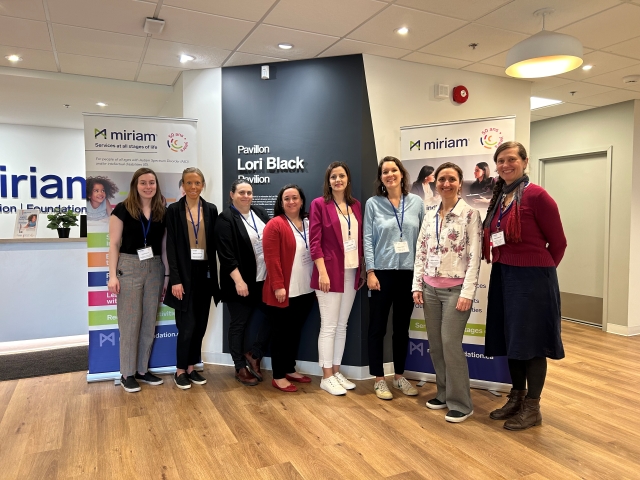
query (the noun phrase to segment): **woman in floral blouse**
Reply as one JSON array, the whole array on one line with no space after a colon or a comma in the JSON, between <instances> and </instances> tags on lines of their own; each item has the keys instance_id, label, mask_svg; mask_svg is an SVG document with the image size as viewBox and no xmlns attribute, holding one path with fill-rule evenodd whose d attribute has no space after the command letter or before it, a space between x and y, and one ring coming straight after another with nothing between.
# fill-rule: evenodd
<instances>
[{"instance_id":1,"label":"woman in floral blouse","mask_svg":"<svg viewBox=\"0 0 640 480\"><path fill-rule=\"evenodd\" d=\"M467 362L462 346L462 341L466 324L469 318L477 285L481 256L482 226L479 213L459 197L464 174L458 165L448 162L439 166L435 173L437 193L441 196L442 201L436 215L426 214L417 242L412 291L415 304L423 304L431 357L435 368L437 389L436 397L426 402L429 409L450 409L444 419L455 424L461 422L473 414Z\"/></svg>"}]
</instances>

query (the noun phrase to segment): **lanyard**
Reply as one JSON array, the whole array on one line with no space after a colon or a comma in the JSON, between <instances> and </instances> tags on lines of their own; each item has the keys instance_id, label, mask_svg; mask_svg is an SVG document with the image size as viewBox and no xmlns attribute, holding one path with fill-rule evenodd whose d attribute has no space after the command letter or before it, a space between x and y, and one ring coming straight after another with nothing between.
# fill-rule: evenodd
<instances>
[{"instance_id":1,"label":"lanyard","mask_svg":"<svg viewBox=\"0 0 640 480\"><path fill-rule=\"evenodd\" d=\"M437 246L437 250L439 250L440 242L439 220L440 214L439 216L439 211L443 208L442 201L439 208L436 212L436 230ZM451 209L449 213L451 213L455 208L460 200L459 198L456 203ZM444 216L446 217L448 214Z\"/></svg>"},{"instance_id":2,"label":"lanyard","mask_svg":"<svg viewBox=\"0 0 640 480\"><path fill-rule=\"evenodd\" d=\"M248 221L242 213L233 205L231 205L231 208L237 211L245 222L249 228L251 228L256 232L258 240L260 240L260 235L258 230L254 215L252 210L250 210L251 215L253 223L253 227Z\"/></svg>"},{"instance_id":3,"label":"lanyard","mask_svg":"<svg viewBox=\"0 0 640 480\"><path fill-rule=\"evenodd\" d=\"M302 229L303 231L301 232L289 218L290 217L286 217L289 222L295 229L299 234L302 239L304 240L306 249L308 250L308 245L306 231L304 223L304 219L302 219L302 224L303 228Z\"/></svg>"},{"instance_id":4,"label":"lanyard","mask_svg":"<svg viewBox=\"0 0 640 480\"><path fill-rule=\"evenodd\" d=\"M198 205L198 223L197 228L194 223L190 208L188 209L192 224L194 232L196 247L198 244L198 235L200 227L200 200L199 198Z\"/></svg>"},{"instance_id":5,"label":"lanyard","mask_svg":"<svg viewBox=\"0 0 640 480\"><path fill-rule=\"evenodd\" d=\"M404 202L405 198L403 194L402 199L402 207L401 222L398 218L397 212L392 202L388 199L392 207L400 232L400 237L402 240L403 232L403 224L404 220L405 206Z\"/></svg>"},{"instance_id":6,"label":"lanyard","mask_svg":"<svg viewBox=\"0 0 640 480\"><path fill-rule=\"evenodd\" d=\"M147 245L147 237L150 230L151 225L152 221L152 215L151 213L146 228L142 219L145 215L141 214L140 221L141 222L144 239L144 246L146 249Z\"/></svg>"},{"instance_id":7,"label":"lanyard","mask_svg":"<svg viewBox=\"0 0 640 480\"><path fill-rule=\"evenodd\" d=\"M350 218L349 208L348 204L346 204L347 216L345 216L336 201L334 199L334 203L340 213L347 222L348 226L348 237L350 240L351 236L351 231L350 227L351 223Z\"/></svg>"}]
</instances>

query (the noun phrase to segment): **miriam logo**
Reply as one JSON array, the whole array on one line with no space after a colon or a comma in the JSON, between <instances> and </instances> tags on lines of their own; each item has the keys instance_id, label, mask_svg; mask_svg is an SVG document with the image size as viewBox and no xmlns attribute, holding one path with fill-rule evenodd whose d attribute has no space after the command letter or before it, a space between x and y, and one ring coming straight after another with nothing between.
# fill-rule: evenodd
<instances>
[{"instance_id":1,"label":"miriam logo","mask_svg":"<svg viewBox=\"0 0 640 480\"><path fill-rule=\"evenodd\" d=\"M422 357L423 355L424 357L423 346L425 344L419 343L415 343L411 341L410 342L410 350L409 354L412 355L414 351L418 351Z\"/></svg>"},{"instance_id":2,"label":"miriam logo","mask_svg":"<svg viewBox=\"0 0 640 480\"><path fill-rule=\"evenodd\" d=\"M419 147L421 147L420 140L414 142L410 141L409 140L410 146L410 151L412 151L416 146L417 150L418 150L422 149Z\"/></svg>"},{"instance_id":3,"label":"miriam logo","mask_svg":"<svg viewBox=\"0 0 640 480\"><path fill-rule=\"evenodd\" d=\"M100 333L99 340L99 346L102 347L105 342L109 342L113 346L115 346L115 334L114 332L107 335Z\"/></svg>"},{"instance_id":4,"label":"miriam logo","mask_svg":"<svg viewBox=\"0 0 640 480\"><path fill-rule=\"evenodd\" d=\"M140 141L149 142L156 142L156 134L150 133L145 133L137 132L134 130L130 131L124 130L122 132L118 132L114 131L110 132L109 139L112 140ZM102 137L105 141L108 137L108 133L106 128L101 130L97 128L94 128L94 138Z\"/></svg>"},{"instance_id":5,"label":"miriam logo","mask_svg":"<svg viewBox=\"0 0 640 480\"><path fill-rule=\"evenodd\" d=\"M490 127L483 130L480 138L480 142L483 147L490 150L498 147L503 141L503 134L499 129L494 127Z\"/></svg>"},{"instance_id":6,"label":"miriam logo","mask_svg":"<svg viewBox=\"0 0 640 480\"><path fill-rule=\"evenodd\" d=\"M450 139L446 137L443 139L436 138L434 141L425 141L423 146L425 150L430 150L451 148L455 148L468 147L468 138Z\"/></svg>"},{"instance_id":7,"label":"miriam logo","mask_svg":"<svg viewBox=\"0 0 640 480\"><path fill-rule=\"evenodd\" d=\"M94 137L97 138L100 136L104 137L103 138L103 139L107 139L107 134L106 129L99 130L98 128L94 129Z\"/></svg>"},{"instance_id":8,"label":"miriam logo","mask_svg":"<svg viewBox=\"0 0 640 480\"><path fill-rule=\"evenodd\" d=\"M167 142L168 147L174 152L184 152L188 147L188 142L186 138L183 134L179 133L170 133Z\"/></svg>"}]
</instances>

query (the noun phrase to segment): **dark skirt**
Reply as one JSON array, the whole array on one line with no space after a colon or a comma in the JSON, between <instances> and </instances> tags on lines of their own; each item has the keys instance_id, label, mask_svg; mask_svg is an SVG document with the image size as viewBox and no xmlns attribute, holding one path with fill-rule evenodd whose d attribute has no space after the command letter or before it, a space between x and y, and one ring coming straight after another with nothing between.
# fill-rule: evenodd
<instances>
[{"instance_id":1,"label":"dark skirt","mask_svg":"<svg viewBox=\"0 0 640 480\"><path fill-rule=\"evenodd\" d=\"M489 287L486 325L485 356L506 356L511 359L526 360L536 357L546 357L554 359L561 359L565 356L561 338L561 330L560 295L556 267L519 267L496 263L492 265Z\"/></svg>"}]
</instances>

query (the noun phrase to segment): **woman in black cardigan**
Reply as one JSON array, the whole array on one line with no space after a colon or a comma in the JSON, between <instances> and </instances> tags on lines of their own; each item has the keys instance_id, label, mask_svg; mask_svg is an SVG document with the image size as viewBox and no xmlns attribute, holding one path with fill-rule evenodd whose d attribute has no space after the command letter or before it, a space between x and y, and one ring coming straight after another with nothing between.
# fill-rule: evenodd
<instances>
[{"instance_id":1,"label":"woman in black cardigan","mask_svg":"<svg viewBox=\"0 0 640 480\"><path fill-rule=\"evenodd\" d=\"M185 194L179 201L170 205L167 210L167 256L170 270L169 283L164 303L175 309L176 325L178 331L176 372L173 380L180 389L191 389L191 383L200 384L206 383L206 379L193 368L201 360L202 341L206 331L212 296L217 304L220 298L217 274L217 267L214 231L218 215L216 206L202 199L200 195L205 185L204 177L201 171L193 166L184 170L182 177Z\"/></svg>"},{"instance_id":2,"label":"woman in black cardigan","mask_svg":"<svg viewBox=\"0 0 640 480\"><path fill-rule=\"evenodd\" d=\"M236 370L236 379L245 385L255 385L263 379L259 366L269 339L270 329L267 321L263 323L250 351L244 352L245 334L246 327L256 307L264 311L262 292L266 271L262 249L262 232L270 217L262 207L252 205L253 195L252 186L248 180L240 179L233 182L230 191L231 204L219 216L215 231L216 243L220 265L220 278L222 301L227 304L231 319L229 330L229 346Z\"/></svg>"}]
</instances>

